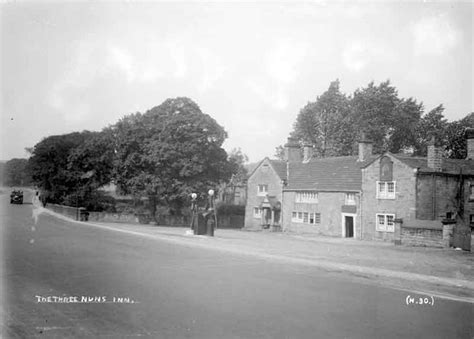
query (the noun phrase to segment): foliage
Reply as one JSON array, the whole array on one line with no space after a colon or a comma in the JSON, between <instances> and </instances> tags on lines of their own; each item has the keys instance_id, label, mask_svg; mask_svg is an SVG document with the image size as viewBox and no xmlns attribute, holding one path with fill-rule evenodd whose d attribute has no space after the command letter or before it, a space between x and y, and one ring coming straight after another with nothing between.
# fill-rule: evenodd
<instances>
[{"instance_id":1,"label":"foliage","mask_svg":"<svg viewBox=\"0 0 474 339\"><path fill-rule=\"evenodd\" d=\"M357 130L365 132L365 136L374 142L374 151L380 153L387 150L396 153L407 147L413 146L415 139L415 129L422 113L423 109L423 105L418 103L413 98L405 99L400 99L396 89L388 80L376 86L373 81L365 88L356 90L351 102L354 125L352 126Z\"/></svg>"},{"instance_id":2,"label":"foliage","mask_svg":"<svg viewBox=\"0 0 474 339\"><path fill-rule=\"evenodd\" d=\"M33 153L29 160L29 166L32 173L33 180L40 189L47 192L50 202L61 203L66 196L76 193L76 190L79 185L79 178L68 170L68 158L72 151L82 143L91 133L86 131L81 133L77 132L63 135L51 136L44 139L34 146Z\"/></svg>"},{"instance_id":3,"label":"foliage","mask_svg":"<svg viewBox=\"0 0 474 339\"><path fill-rule=\"evenodd\" d=\"M449 158L461 159L465 159L467 155L467 146L466 142L465 135L466 128L474 128L474 112L472 112L460 120L449 123L445 133L446 133L446 144L445 151Z\"/></svg>"},{"instance_id":4,"label":"foliage","mask_svg":"<svg viewBox=\"0 0 474 339\"><path fill-rule=\"evenodd\" d=\"M448 126L448 123L443 114L444 108L442 104L433 109L429 112L421 117L416 128L416 141L414 147L414 154L420 156L426 156L428 143L430 142L433 137L439 142L446 145L447 137L446 130Z\"/></svg>"},{"instance_id":5,"label":"foliage","mask_svg":"<svg viewBox=\"0 0 474 339\"><path fill-rule=\"evenodd\" d=\"M111 177L113 150L110 137L102 132L94 132L84 131L67 134L47 137L34 146L28 164L34 183L43 191L49 202L64 204L74 206L79 205L83 206L91 203L97 194L96 190L101 186L109 182Z\"/></svg>"},{"instance_id":6,"label":"foliage","mask_svg":"<svg viewBox=\"0 0 474 339\"><path fill-rule=\"evenodd\" d=\"M232 184L236 184L243 183L246 179L248 174L245 165L248 161L248 156L243 153L240 148L233 148L228 156L228 162L229 160L232 176Z\"/></svg>"},{"instance_id":7,"label":"foliage","mask_svg":"<svg viewBox=\"0 0 474 339\"><path fill-rule=\"evenodd\" d=\"M83 143L72 149L68 157L68 161L67 170L74 176L78 178L78 185L75 192L80 196L83 201L83 206L89 205L92 210L102 210L106 208L110 208L111 201L108 201L102 193L98 192L99 188L110 183L112 177L114 156L113 138L107 129L101 132L91 132Z\"/></svg>"},{"instance_id":8,"label":"foliage","mask_svg":"<svg viewBox=\"0 0 474 339\"><path fill-rule=\"evenodd\" d=\"M28 165L28 160L26 159L15 158L10 160L5 163L4 174L4 184L10 186L26 186L30 185L32 180L29 172Z\"/></svg>"},{"instance_id":9,"label":"foliage","mask_svg":"<svg viewBox=\"0 0 474 339\"><path fill-rule=\"evenodd\" d=\"M274 157L279 160L285 160L285 149L283 145L280 145L275 148L275 152Z\"/></svg>"},{"instance_id":10,"label":"foliage","mask_svg":"<svg viewBox=\"0 0 474 339\"><path fill-rule=\"evenodd\" d=\"M221 204L220 203L217 207L217 214L222 216L223 215L245 215L245 206L243 205L222 204Z\"/></svg>"},{"instance_id":11,"label":"foliage","mask_svg":"<svg viewBox=\"0 0 474 339\"><path fill-rule=\"evenodd\" d=\"M331 83L327 91L317 98L315 102L309 102L306 106L301 109L294 126L293 136L300 140L301 143L314 145L315 156L323 157L347 154L351 154L353 136L348 128L350 122L349 99L339 91L339 81L337 80Z\"/></svg>"},{"instance_id":12,"label":"foliage","mask_svg":"<svg viewBox=\"0 0 474 339\"><path fill-rule=\"evenodd\" d=\"M221 147L227 135L224 129L209 115L202 113L198 105L188 98L168 99L160 105L151 109L144 114L138 113L127 116L110 128L114 137L116 154L114 165L114 178L119 188L125 193L149 198L151 215L155 215L156 204L162 204L171 206L178 211L188 199L191 192L207 192L208 189L216 187L220 181L227 181L232 173L232 165L228 160L226 151Z\"/></svg>"},{"instance_id":13,"label":"foliage","mask_svg":"<svg viewBox=\"0 0 474 339\"><path fill-rule=\"evenodd\" d=\"M317 98L315 102L310 102L300 110L291 135L297 138L301 144L307 143L314 146L314 156L319 157L351 155L355 153L355 145L357 138L363 135L374 142L374 151L378 153L388 150L395 153L414 146L417 141L417 128L423 109L423 105L412 98L399 98L396 88L386 81L377 85L372 82L365 88L357 89L351 98L340 92L338 80L331 82L327 91ZM280 145L276 150L276 156L281 159L284 151Z\"/></svg>"}]
</instances>

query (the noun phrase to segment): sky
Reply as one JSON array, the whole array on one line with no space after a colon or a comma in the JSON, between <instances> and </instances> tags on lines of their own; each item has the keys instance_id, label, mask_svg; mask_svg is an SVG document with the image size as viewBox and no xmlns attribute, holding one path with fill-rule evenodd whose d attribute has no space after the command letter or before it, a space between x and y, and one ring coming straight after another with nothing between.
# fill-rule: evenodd
<instances>
[{"instance_id":1,"label":"sky","mask_svg":"<svg viewBox=\"0 0 474 339\"><path fill-rule=\"evenodd\" d=\"M372 81L379 83L389 79L403 99L411 97L423 103L426 112L441 104L445 107L445 117L450 121L459 119L473 111L473 2L432 2L428 1L364 2L357 1L333 2L318 1L290 2L249 1L241 2L80 2L17 2L0 3L0 70L1 74L0 93L1 124L0 160L27 157L25 147L32 147L47 136L86 130L96 131L113 124L127 114L147 111L169 98L187 96L196 102L204 113L211 115L229 133L224 148L228 151L239 147L252 163L275 153L275 147L285 143L300 109L326 91L331 81L339 79L342 93L350 94Z\"/></svg>"}]
</instances>

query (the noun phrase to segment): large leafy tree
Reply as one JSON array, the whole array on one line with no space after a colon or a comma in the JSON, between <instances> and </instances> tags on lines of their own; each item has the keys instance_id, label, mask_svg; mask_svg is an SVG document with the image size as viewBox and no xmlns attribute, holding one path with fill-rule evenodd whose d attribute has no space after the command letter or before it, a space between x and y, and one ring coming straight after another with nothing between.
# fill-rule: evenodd
<instances>
[{"instance_id":1,"label":"large leafy tree","mask_svg":"<svg viewBox=\"0 0 474 339\"><path fill-rule=\"evenodd\" d=\"M441 143L445 144L447 141L446 128L447 130L448 124L447 119L443 116L444 108L442 104L433 109L429 112L421 117L416 128L416 141L414 147L414 154L420 156L426 156L428 143L430 142L433 137Z\"/></svg>"},{"instance_id":2,"label":"large leafy tree","mask_svg":"<svg viewBox=\"0 0 474 339\"><path fill-rule=\"evenodd\" d=\"M322 157L347 154L352 153L352 146L353 136L352 129L348 129L350 116L349 101L347 97L340 92L338 79L331 83L327 91L317 98L315 102L310 102L299 111L292 135L298 139L303 143L308 143L314 145L316 156Z\"/></svg>"},{"instance_id":3,"label":"large leafy tree","mask_svg":"<svg viewBox=\"0 0 474 339\"><path fill-rule=\"evenodd\" d=\"M108 129L101 132L91 132L83 142L69 152L67 169L71 175L77 178L77 185L75 191L76 198L81 201L81 205L93 209L98 209L102 208L100 198L99 189L112 181L114 154L113 137Z\"/></svg>"},{"instance_id":4,"label":"large leafy tree","mask_svg":"<svg viewBox=\"0 0 474 339\"><path fill-rule=\"evenodd\" d=\"M467 146L466 142L465 135L466 128L474 128L474 112L472 112L465 117L457 121L450 122L446 130L446 145L445 149L447 154L449 158L462 159L466 158L467 154Z\"/></svg>"},{"instance_id":5,"label":"large leafy tree","mask_svg":"<svg viewBox=\"0 0 474 339\"><path fill-rule=\"evenodd\" d=\"M26 159L15 158L6 162L4 170L4 184L11 186L20 186L29 185L31 182L31 177L28 168L28 160Z\"/></svg>"},{"instance_id":6,"label":"large leafy tree","mask_svg":"<svg viewBox=\"0 0 474 339\"><path fill-rule=\"evenodd\" d=\"M415 143L416 139L416 127L423 111L423 105L412 98L406 99L400 99L396 89L388 80L377 85L372 82L365 88L356 90L351 101L353 120L353 126L359 133L364 132L366 136L374 142L374 151L379 153L387 150L396 153L408 147L412 147Z\"/></svg>"},{"instance_id":7,"label":"large leafy tree","mask_svg":"<svg viewBox=\"0 0 474 339\"><path fill-rule=\"evenodd\" d=\"M198 105L189 98L180 97L175 99L168 99L160 105L155 107L143 114L137 113L125 117L111 128L115 141L116 154L114 175L116 183L123 192L134 195L148 197L150 202L150 211L154 216L156 209L156 205L162 203L172 207L175 211L179 211L192 192L203 194L210 188L216 187L220 181L226 181L231 177L232 167L227 158L227 154L221 146L228 135L223 128L211 117L201 111Z\"/></svg>"},{"instance_id":8,"label":"large leafy tree","mask_svg":"<svg viewBox=\"0 0 474 339\"><path fill-rule=\"evenodd\" d=\"M62 203L67 196L75 193L80 183L79 178L74 171L71 171L68 165L68 159L73 150L84 142L92 133L85 131L81 133L78 132L62 135L51 136L47 137L34 146L31 157L29 159L29 165L34 183L47 194L49 201L53 202Z\"/></svg>"}]
</instances>

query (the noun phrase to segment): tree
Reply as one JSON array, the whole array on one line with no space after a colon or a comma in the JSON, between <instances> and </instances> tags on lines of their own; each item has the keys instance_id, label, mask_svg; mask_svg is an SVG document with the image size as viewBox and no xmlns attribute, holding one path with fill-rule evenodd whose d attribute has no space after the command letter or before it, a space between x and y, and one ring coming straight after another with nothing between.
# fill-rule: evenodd
<instances>
[{"instance_id":1,"label":"tree","mask_svg":"<svg viewBox=\"0 0 474 339\"><path fill-rule=\"evenodd\" d=\"M4 184L11 186L28 186L31 182L31 178L29 174L28 167L28 159L23 159L15 158L6 162L4 171Z\"/></svg>"},{"instance_id":2,"label":"tree","mask_svg":"<svg viewBox=\"0 0 474 339\"><path fill-rule=\"evenodd\" d=\"M106 199L98 194L99 189L105 185L110 183L112 178L114 159L113 137L109 130L106 129L101 132L91 132L89 136L79 145L71 150L68 157L67 169L73 177L78 178L75 196L81 203L81 205L91 210L103 210L102 200Z\"/></svg>"},{"instance_id":3,"label":"tree","mask_svg":"<svg viewBox=\"0 0 474 339\"><path fill-rule=\"evenodd\" d=\"M57 203L62 203L67 196L76 193L77 189L80 184L80 181L76 174L68 168L68 159L73 150L84 142L91 134L91 132L85 131L81 133L77 132L63 135L50 136L44 139L34 146L33 153L29 160L29 165L34 183L42 190L46 193L49 201Z\"/></svg>"},{"instance_id":4,"label":"tree","mask_svg":"<svg viewBox=\"0 0 474 339\"><path fill-rule=\"evenodd\" d=\"M209 189L217 186L220 181L226 181L231 177L232 167L228 160L226 151L221 147L227 135L224 129L209 115L202 113L198 105L188 98L181 97L174 99L168 99L160 105L151 109L144 114L137 113L124 118L111 128L115 141L116 156L114 170L114 176L117 184L122 191L129 194L148 197L150 204L150 212L154 217L157 203L161 203L171 207L178 212L193 191L203 194Z\"/></svg>"},{"instance_id":5,"label":"tree","mask_svg":"<svg viewBox=\"0 0 474 339\"><path fill-rule=\"evenodd\" d=\"M396 89L388 80L376 86L373 81L365 88L356 90L351 101L353 121L353 127L357 130L365 133L366 137L370 139L374 142L374 152L381 153L386 150L396 153L400 151L404 148L414 146L416 138L416 133L415 129L421 116L423 109L423 105L412 98L406 99L400 99Z\"/></svg>"},{"instance_id":6,"label":"tree","mask_svg":"<svg viewBox=\"0 0 474 339\"><path fill-rule=\"evenodd\" d=\"M233 148L228 156L228 160L230 164L231 168L232 178L233 183L237 184L238 183L243 183L247 178L247 170L244 164L248 163L248 156L242 152L240 148Z\"/></svg>"},{"instance_id":7,"label":"tree","mask_svg":"<svg viewBox=\"0 0 474 339\"><path fill-rule=\"evenodd\" d=\"M285 157L285 149L283 145L280 145L275 148L275 152L274 157L279 160L286 160Z\"/></svg>"},{"instance_id":8,"label":"tree","mask_svg":"<svg viewBox=\"0 0 474 339\"><path fill-rule=\"evenodd\" d=\"M315 147L315 155L321 157L339 155L351 153L353 135L352 130L347 128L349 124L349 99L339 91L339 80L332 81L327 91L317 98L315 102L310 102L304 107L300 111L294 126L293 136L297 138L301 143L309 143Z\"/></svg>"},{"instance_id":9,"label":"tree","mask_svg":"<svg viewBox=\"0 0 474 339\"><path fill-rule=\"evenodd\" d=\"M465 135L466 128L474 128L474 112L472 112L465 117L459 120L448 123L446 130L446 145L445 149L446 153L449 158L460 159L465 159L467 155L467 146L466 142Z\"/></svg>"},{"instance_id":10,"label":"tree","mask_svg":"<svg viewBox=\"0 0 474 339\"><path fill-rule=\"evenodd\" d=\"M447 141L446 130L448 126L448 123L443 114L444 108L442 104L439 105L426 114L422 116L416 128L416 139L414 149L414 154L420 156L426 156L428 143L430 142L433 137L441 143L446 144Z\"/></svg>"}]
</instances>

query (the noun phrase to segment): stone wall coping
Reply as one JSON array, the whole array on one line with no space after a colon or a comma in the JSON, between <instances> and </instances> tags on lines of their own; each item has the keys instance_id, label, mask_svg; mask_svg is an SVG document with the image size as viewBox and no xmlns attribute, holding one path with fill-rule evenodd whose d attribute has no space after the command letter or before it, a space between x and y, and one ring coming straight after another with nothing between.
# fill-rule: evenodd
<instances>
[{"instance_id":1,"label":"stone wall coping","mask_svg":"<svg viewBox=\"0 0 474 339\"><path fill-rule=\"evenodd\" d=\"M417 224L411 225L406 225L404 224L400 227L403 228L415 229L432 230L437 230L442 231L443 229L441 225L439 226L431 225L433 226L427 225L415 225Z\"/></svg>"}]
</instances>

